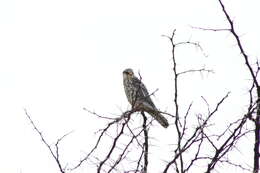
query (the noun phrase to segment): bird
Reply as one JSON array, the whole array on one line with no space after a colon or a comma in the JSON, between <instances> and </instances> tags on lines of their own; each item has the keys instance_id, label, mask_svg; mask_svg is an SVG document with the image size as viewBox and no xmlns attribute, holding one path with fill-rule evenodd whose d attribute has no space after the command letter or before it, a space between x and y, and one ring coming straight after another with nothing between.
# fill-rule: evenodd
<instances>
[{"instance_id":1,"label":"bird","mask_svg":"<svg viewBox=\"0 0 260 173\"><path fill-rule=\"evenodd\" d=\"M142 111L146 112L152 116L155 120L165 128L166 128L170 125L169 124L167 120L160 112L156 107L151 98L147 89L140 79L135 76L133 70L130 68L128 68L123 71L123 83L126 96L128 101L131 105L134 110L138 111Z\"/></svg>"}]
</instances>

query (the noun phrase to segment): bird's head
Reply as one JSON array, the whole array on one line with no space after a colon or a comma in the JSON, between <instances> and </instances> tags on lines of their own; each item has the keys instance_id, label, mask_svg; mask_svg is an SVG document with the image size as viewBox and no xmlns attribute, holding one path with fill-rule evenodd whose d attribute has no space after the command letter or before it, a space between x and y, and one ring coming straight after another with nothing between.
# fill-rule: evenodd
<instances>
[{"instance_id":1,"label":"bird's head","mask_svg":"<svg viewBox=\"0 0 260 173\"><path fill-rule=\"evenodd\" d=\"M124 70L123 73L123 77L126 78L130 78L134 77L134 73L132 69L130 68L128 68Z\"/></svg>"}]
</instances>

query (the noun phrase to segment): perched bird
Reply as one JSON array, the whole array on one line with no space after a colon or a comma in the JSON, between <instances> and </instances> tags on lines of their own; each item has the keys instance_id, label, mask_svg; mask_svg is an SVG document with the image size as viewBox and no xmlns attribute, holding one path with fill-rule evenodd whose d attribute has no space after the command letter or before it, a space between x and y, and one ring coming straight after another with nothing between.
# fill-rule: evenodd
<instances>
[{"instance_id":1,"label":"perched bird","mask_svg":"<svg viewBox=\"0 0 260 173\"><path fill-rule=\"evenodd\" d=\"M149 94L145 86L134 74L133 70L129 68L123 71L123 80L124 88L127 98L129 102L132 106L132 108L138 111L144 111L148 113L164 127L166 128L170 125L169 124L167 120L158 110L151 99Z\"/></svg>"}]
</instances>

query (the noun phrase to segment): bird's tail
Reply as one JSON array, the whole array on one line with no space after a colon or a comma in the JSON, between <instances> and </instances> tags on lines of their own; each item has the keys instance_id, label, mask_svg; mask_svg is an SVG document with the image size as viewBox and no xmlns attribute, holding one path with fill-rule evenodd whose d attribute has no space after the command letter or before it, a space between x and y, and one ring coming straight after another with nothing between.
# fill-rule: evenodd
<instances>
[{"instance_id":1,"label":"bird's tail","mask_svg":"<svg viewBox=\"0 0 260 173\"><path fill-rule=\"evenodd\" d=\"M161 114L157 111L153 110L154 111L148 111L149 114L156 120L157 120L157 122L163 126L165 128L166 128L170 125L169 124L166 118Z\"/></svg>"}]
</instances>

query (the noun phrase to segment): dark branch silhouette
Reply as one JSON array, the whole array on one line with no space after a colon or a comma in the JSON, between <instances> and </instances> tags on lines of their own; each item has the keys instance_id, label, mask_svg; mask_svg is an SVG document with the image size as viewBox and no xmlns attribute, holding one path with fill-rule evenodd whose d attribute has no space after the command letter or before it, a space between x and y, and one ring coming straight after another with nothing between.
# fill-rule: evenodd
<instances>
[{"instance_id":1,"label":"dark branch silhouette","mask_svg":"<svg viewBox=\"0 0 260 173\"><path fill-rule=\"evenodd\" d=\"M31 118L26 109L24 109L26 115L34 129L38 134L40 137L42 141L48 149L58 166L61 173L65 173L65 168L67 167L62 166L59 156L60 156L59 151L59 143L67 136L72 132L70 132L64 135L56 141L55 146L55 150L51 148L51 147L46 140L42 133L37 127Z\"/></svg>"},{"instance_id":2,"label":"dark branch silhouette","mask_svg":"<svg viewBox=\"0 0 260 173\"><path fill-rule=\"evenodd\" d=\"M233 22L222 1L218 0L222 11L227 20L228 26L219 29L198 27L191 27L205 31L223 32L230 32L234 38L244 60L252 81L248 90L249 100L247 110L234 121L226 124L225 128L219 131L211 131L219 126L214 122L214 118L222 108L231 93L227 92L224 96L219 96L218 100L213 106L209 104L206 98L201 96L202 101L206 108L201 108L201 112L197 113L193 112L194 103L192 97L185 108L181 103L181 92L180 82L182 78L194 73L214 73L214 71L205 67L197 68L191 67L184 70L179 70L178 58L182 58L176 56L176 49L182 46L188 45L196 47L204 54L202 47L199 43L191 40L179 42L175 42L177 35L177 31L173 29L172 36L162 35L170 40L172 59L173 91L173 102L174 112L159 112L168 117L170 126L167 130L172 130L173 145L169 145L169 148L172 152L168 158L163 158L164 162L160 164L154 163L152 159L153 155L151 148L153 147L149 142L152 138L152 131L148 130L154 127L152 117L146 117L146 114L141 110L136 110L133 105L131 109L120 114L120 116L113 118L99 114L84 108L87 113L96 116L98 120L107 122L104 127L99 127L96 140L92 148L83 150L88 150L75 165L69 164L68 168L61 163L59 143L70 133L66 134L57 140L53 147L48 143L40 130L35 124L26 110L25 113L34 129L37 133L55 161L61 173L68 171L73 171L79 168L83 165L95 164L97 173L105 172L110 173L146 173L151 172L150 165L157 164L163 173L175 172L180 173L193 172L198 165L203 172L209 173L215 171L222 165L226 165L238 168L243 171L252 171L249 165L237 163L228 157L234 150L239 151L239 147L238 142L248 134L254 132L254 156L253 173L259 173L260 119L260 87L257 79L260 69L258 60L253 66L252 60L247 54L237 33ZM250 129L245 125L249 122L254 122L254 130ZM136 119L140 119L141 116L143 123L137 123ZM146 97L154 96L156 90ZM139 72L140 81L143 80Z\"/></svg>"}]
</instances>

